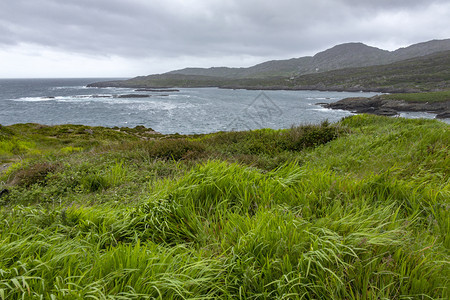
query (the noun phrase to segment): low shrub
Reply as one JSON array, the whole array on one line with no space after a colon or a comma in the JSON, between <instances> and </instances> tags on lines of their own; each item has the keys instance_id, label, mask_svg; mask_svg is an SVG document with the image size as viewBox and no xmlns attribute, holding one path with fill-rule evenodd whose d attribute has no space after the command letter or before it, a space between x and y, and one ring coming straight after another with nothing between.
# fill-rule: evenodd
<instances>
[{"instance_id":1,"label":"low shrub","mask_svg":"<svg viewBox=\"0 0 450 300\"><path fill-rule=\"evenodd\" d=\"M343 133L344 129L338 126L332 125L324 121L321 125L308 125L296 126L289 129L283 130L263 129L250 131L236 132L221 132L216 134L212 134L200 139L206 143L214 151L219 151L223 154L234 155L273 155L281 153L285 151L300 151L306 148L315 147L329 142L333 140Z\"/></svg>"},{"instance_id":2,"label":"low shrub","mask_svg":"<svg viewBox=\"0 0 450 300\"><path fill-rule=\"evenodd\" d=\"M10 183L13 185L17 185L21 186L28 187L32 185L37 184L45 185L47 181L47 176L52 173L54 173L62 167L60 163L44 162L37 162L39 163L32 164L24 167L18 170L13 177L12 181Z\"/></svg>"},{"instance_id":3,"label":"low shrub","mask_svg":"<svg viewBox=\"0 0 450 300\"><path fill-rule=\"evenodd\" d=\"M295 151L300 151L306 148L315 147L320 145L325 144L335 139L342 133L343 129L336 126L330 126L328 122L323 122L320 126L314 125L310 125L293 127L288 131L284 133L285 144L286 150Z\"/></svg>"},{"instance_id":4,"label":"low shrub","mask_svg":"<svg viewBox=\"0 0 450 300\"><path fill-rule=\"evenodd\" d=\"M155 158L166 160L174 160L191 159L196 158L202 155L205 151L205 147L198 142L192 141L185 139L162 139L149 142L142 144L142 150L146 155L150 157Z\"/></svg>"}]
</instances>

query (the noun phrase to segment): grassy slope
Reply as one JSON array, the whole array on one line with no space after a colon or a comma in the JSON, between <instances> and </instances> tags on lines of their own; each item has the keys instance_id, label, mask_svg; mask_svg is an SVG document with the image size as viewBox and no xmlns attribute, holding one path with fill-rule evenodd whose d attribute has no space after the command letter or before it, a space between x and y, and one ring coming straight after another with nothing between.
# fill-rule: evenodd
<instances>
[{"instance_id":1,"label":"grassy slope","mask_svg":"<svg viewBox=\"0 0 450 300\"><path fill-rule=\"evenodd\" d=\"M22 163L13 152L4 151L3 159L17 162L0 179L11 192L0 200L0 299L38 298L73 299L95 298L138 299L152 296L156 298L237 299L299 298L312 299L448 299L450 234L449 125L435 121L359 115L344 119L340 124L302 127L285 130L221 133L191 137L169 137L148 141L104 129L100 141L84 139L81 151L60 151L63 145L78 145L81 136L68 134L62 142L43 143L49 135L38 128L22 125L20 132L13 127L2 127L2 146L13 138L28 147L21 150ZM32 132L39 132L37 140Z\"/></svg>"},{"instance_id":2,"label":"grassy slope","mask_svg":"<svg viewBox=\"0 0 450 300\"><path fill-rule=\"evenodd\" d=\"M418 91L429 91L434 89L445 90L449 90L450 74L449 68L450 64L450 51L447 51L425 56L406 60L386 65L358 68L352 68L301 76L295 79L295 85L313 85L320 83L325 86L333 86L337 88L349 88L354 87L364 89L384 88L389 89L407 90L410 89Z\"/></svg>"},{"instance_id":3,"label":"grassy slope","mask_svg":"<svg viewBox=\"0 0 450 300\"><path fill-rule=\"evenodd\" d=\"M387 94L380 96L384 99L399 100L403 100L409 102L428 102L430 103L435 102L439 102L450 101L450 91L443 91L441 92L416 93L396 94Z\"/></svg>"}]
</instances>

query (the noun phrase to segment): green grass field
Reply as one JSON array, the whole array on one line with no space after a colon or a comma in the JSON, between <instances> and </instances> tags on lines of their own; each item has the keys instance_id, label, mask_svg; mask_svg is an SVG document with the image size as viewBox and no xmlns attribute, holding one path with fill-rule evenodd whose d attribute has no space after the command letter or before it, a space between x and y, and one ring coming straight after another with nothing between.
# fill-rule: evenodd
<instances>
[{"instance_id":1,"label":"green grass field","mask_svg":"<svg viewBox=\"0 0 450 300\"><path fill-rule=\"evenodd\" d=\"M10 166L0 174L0 190L6 188L10 192L0 197L0 299L448 299L450 242L449 125L435 120L412 120L365 115L355 115L335 124L308 125L282 130L262 130L191 136L148 136L145 129L114 129L68 125L51 127L27 124L0 127L0 162Z\"/></svg>"}]
</instances>

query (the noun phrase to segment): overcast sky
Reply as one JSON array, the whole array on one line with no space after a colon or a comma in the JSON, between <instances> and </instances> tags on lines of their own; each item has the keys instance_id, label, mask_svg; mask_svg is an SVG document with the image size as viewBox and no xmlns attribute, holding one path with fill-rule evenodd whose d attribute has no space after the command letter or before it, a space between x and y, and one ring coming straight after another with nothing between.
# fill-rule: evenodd
<instances>
[{"instance_id":1,"label":"overcast sky","mask_svg":"<svg viewBox=\"0 0 450 300\"><path fill-rule=\"evenodd\" d=\"M0 0L0 78L30 77L131 77L163 72L186 67L204 67L219 66L246 67L268 60L307 56L344 42L363 42L369 45L390 50L433 39L450 38L450 0L249 0L16 0Z\"/></svg>"}]
</instances>

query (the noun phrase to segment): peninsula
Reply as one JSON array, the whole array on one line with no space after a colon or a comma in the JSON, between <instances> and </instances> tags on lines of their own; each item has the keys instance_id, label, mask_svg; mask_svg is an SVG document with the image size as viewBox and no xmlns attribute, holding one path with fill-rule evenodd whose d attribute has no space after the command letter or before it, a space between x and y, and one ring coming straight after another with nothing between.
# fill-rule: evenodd
<instances>
[{"instance_id":1,"label":"peninsula","mask_svg":"<svg viewBox=\"0 0 450 300\"><path fill-rule=\"evenodd\" d=\"M357 91L387 93L427 93L420 96L406 95L400 97L380 96L369 99L351 98L324 106L329 108L350 110L359 113L363 112L384 115L395 115L402 111L423 111L437 113L439 118L449 118L450 66L450 39L434 40L409 46L391 52L359 43L350 43L338 45L313 56L266 62L249 68L236 68L216 67L207 69L197 68L188 68L155 75L141 76L126 80L91 83L89 87L118 87L135 88L139 91L172 90L176 88L215 87L233 89L280 90Z\"/></svg>"},{"instance_id":2,"label":"peninsula","mask_svg":"<svg viewBox=\"0 0 450 300\"><path fill-rule=\"evenodd\" d=\"M336 102L328 104L319 104L324 107L334 109L342 109L351 111L355 113L365 113L388 116L393 116L397 115L401 112L424 112L437 113L436 118L441 119L450 118L450 91L446 91L442 92L417 93L403 94L393 94L379 95L369 98L360 97L352 98L346 98Z\"/></svg>"},{"instance_id":3,"label":"peninsula","mask_svg":"<svg viewBox=\"0 0 450 300\"><path fill-rule=\"evenodd\" d=\"M338 45L313 56L266 62L247 68L237 68L215 67L207 69L197 68L188 68L155 75L141 76L126 80L91 83L89 87L123 87L143 89L163 89L179 87L185 88L196 87L212 87L242 89L275 89L298 90L349 91L368 91L386 93L413 93L417 92L442 91L450 89L450 39L434 40L409 46L392 52L365 45L361 43L350 43Z\"/></svg>"}]
</instances>

